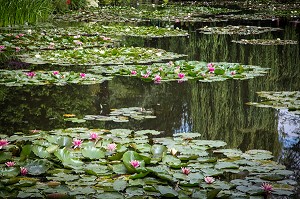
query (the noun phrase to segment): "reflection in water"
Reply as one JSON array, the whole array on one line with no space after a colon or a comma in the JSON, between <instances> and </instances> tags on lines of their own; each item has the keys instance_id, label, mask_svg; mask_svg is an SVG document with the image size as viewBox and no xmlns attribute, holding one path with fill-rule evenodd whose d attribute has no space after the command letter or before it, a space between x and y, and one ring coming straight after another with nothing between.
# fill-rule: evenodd
<instances>
[{"instance_id":1,"label":"reflection in water","mask_svg":"<svg viewBox=\"0 0 300 199\"><path fill-rule=\"evenodd\" d=\"M283 142L283 147L284 149L291 148L295 145L300 141L300 115L296 115L292 113L285 109L280 109L278 112L278 129L279 139L282 144Z\"/></svg>"}]
</instances>

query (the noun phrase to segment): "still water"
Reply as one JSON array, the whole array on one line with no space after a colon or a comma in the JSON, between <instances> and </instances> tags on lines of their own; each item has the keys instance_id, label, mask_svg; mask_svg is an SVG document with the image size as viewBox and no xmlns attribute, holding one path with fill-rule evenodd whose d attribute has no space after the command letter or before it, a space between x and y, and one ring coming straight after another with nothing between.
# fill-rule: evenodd
<instances>
[{"instance_id":1,"label":"still water","mask_svg":"<svg viewBox=\"0 0 300 199\"><path fill-rule=\"evenodd\" d=\"M0 129L1 133L11 134L20 131L25 133L35 129L48 130L60 128L77 127L100 128L110 129L115 128L128 128L133 130L148 129L163 131L163 136L170 136L175 133L182 132L198 132L202 135L201 139L223 140L228 143L228 148L238 148L244 151L252 149L263 149L271 151L279 162L284 163L289 169L300 170L300 116L291 113L284 109L262 108L246 105L247 102L257 102L261 100L255 93L261 91L299 91L300 85L299 33L300 25L278 20L266 22L228 22L220 25L233 24L270 26L282 28L281 31L246 36L232 35L209 35L198 33L197 28L217 25L206 23L179 23L175 25L190 31L190 37L152 39L126 38L122 45L161 48L165 50L188 55L186 59L210 62L231 62L270 68L269 73L265 76L247 80L229 80L221 82L206 83L191 81L181 83L171 82L156 84L144 82L140 80L126 77L116 77L111 81L96 85L40 86L16 87L0 86L0 104L1 108L0 121ZM123 123L92 121L78 124L64 121L64 114L75 114L77 118L82 118L86 115L108 114L112 108L141 107L153 110L157 118ZM298 45L263 46L259 45L243 45L231 42L231 40L254 38L298 40ZM295 178L300 179L298 172Z\"/></svg>"}]
</instances>

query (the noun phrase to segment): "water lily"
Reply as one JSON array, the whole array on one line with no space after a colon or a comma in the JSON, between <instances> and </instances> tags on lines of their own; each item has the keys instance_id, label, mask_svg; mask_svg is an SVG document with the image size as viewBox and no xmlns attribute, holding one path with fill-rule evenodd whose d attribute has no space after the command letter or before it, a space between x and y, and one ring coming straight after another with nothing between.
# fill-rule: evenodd
<instances>
[{"instance_id":1,"label":"water lily","mask_svg":"<svg viewBox=\"0 0 300 199\"><path fill-rule=\"evenodd\" d=\"M212 73L214 72L215 68L213 67L208 67L209 72Z\"/></svg>"},{"instance_id":2,"label":"water lily","mask_svg":"<svg viewBox=\"0 0 300 199\"><path fill-rule=\"evenodd\" d=\"M5 50L5 46L4 45L0 45L0 53L4 48Z\"/></svg>"},{"instance_id":3,"label":"water lily","mask_svg":"<svg viewBox=\"0 0 300 199\"><path fill-rule=\"evenodd\" d=\"M86 76L86 74L84 73L80 73L80 77L83 78L87 77Z\"/></svg>"},{"instance_id":4,"label":"water lily","mask_svg":"<svg viewBox=\"0 0 300 199\"><path fill-rule=\"evenodd\" d=\"M234 75L237 73L235 71L230 71L232 72L229 74Z\"/></svg>"},{"instance_id":5,"label":"water lily","mask_svg":"<svg viewBox=\"0 0 300 199\"><path fill-rule=\"evenodd\" d=\"M188 175L190 173L190 169L189 169L185 167L181 167L182 173Z\"/></svg>"},{"instance_id":6,"label":"water lily","mask_svg":"<svg viewBox=\"0 0 300 199\"><path fill-rule=\"evenodd\" d=\"M154 83L161 83L161 79L163 79L159 76L161 75L156 75L154 78Z\"/></svg>"},{"instance_id":7,"label":"water lily","mask_svg":"<svg viewBox=\"0 0 300 199\"><path fill-rule=\"evenodd\" d=\"M25 35L22 33L19 34L20 38L21 37Z\"/></svg>"},{"instance_id":8,"label":"water lily","mask_svg":"<svg viewBox=\"0 0 300 199\"><path fill-rule=\"evenodd\" d=\"M73 38L77 39L81 37L80 35L75 35Z\"/></svg>"},{"instance_id":9,"label":"water lily","mask_svg":"<svg viewBox=\"0 0 300 199\"><path fill-rule=\"evenodd\" d=\"M175 70L174 69L174 73L179 74L180 72L180 66L177 66Z\"/></svg>"},{"instance_id":10,"label":"water lily","mask_svg":"<svg viewBox=\"0 0 300 199\"><path fill-rule=\"evenodd\" d=\"M74 43L77 45L82 45L84 43L78 40L74 40Z\"/></svg>"},{"instance_id":11,"label":"water lily","mask_svg":"<svg viewBox=\"0 0 300 199\"><path fill-rule=\"evenodd\" d=\"M173 66L174 64L174 62L172 61L170 61L166 64L169 66Z\"/></svg>"},{"instance_id":12,"label":"water lily","mask_svg":"<svg viewBox=\"0 0 300 199\"><path fill-rule=\"evenodd\" d=\"M15 51L18 52L22 49L19 47L15 47Z\"/></svg>"},{"instance_id":13,"label":"water lily","mask_svg":"<svg viewBox=\"0 0 300 199\"><path fill-rule=\"evenodd\" d=\"M170 151L173 156L175 156L176 155L178 151L174 148L173 147Z\"/></svg>"},{"instance_id":14,"label":"water lily","mask_svg":"<svg viewBox=\"0 0 300 199\"><path fill-rule=\"evenodd\" d=\"M32 78L37 75L36 74L35 72L34 72L29 72L25 73L26 75L27 76Z\"/></svg>"},{"instance_id":15,"label":"water lily","mask_svg":"<svg viewBox=\"0 0 300 199\"><path fill-rule=\"evenodd\" d=\"M1 149L8 145L10 143L6 140L8 139L1 139L0 142L0 149Z\"/></svg>"},{"instance_id":16,"label":"water lily","mask_svg":"<svg viewBox=\"0 0 300 199\"><path fill-rule=\"evenodd\" d=\"M59 71L53 71L53 75L59 75Z\"/></svg>"},{"instance_id":17,"label":"water lily","mask_svg":"<svg viewBox=\"0 0 300 199\"><path fill-rule=\"evenodd\" d=\"M107 150L111 152L115 151L117 146L115 143L112 143L107 145Z\"/></svg>"},{"instance_id":18,"label":"water lily","mask_svg":"<svg viewBox=\"0 0 300 199\"><path fill-rule=\"evenodd\" d=\"M212 63L208 63L207 66L209 68L213 67L215 65Z\"/></svg>"},{"instance_id":19,"label":"water lily","mask_svg":"<svg viewBox=\"0 0 300 199\"><path fill-rule=\"evenodd\" d=\"M136 160L132 160L131 162L130 160L130 164L135 168L139 167L140 166L140 162Z\"/></svg>"},{"instance_id":20,"label":"water lily","mask_svg":"<svg viewBox=\"0 0 300 199\"><path fill-rule=\"evenodd\" d=\"M90 139L92 140L96 140L98 138L98 134L94 132L91 132L90 135Z\"/></svg>"},{"instance_id":21,"label":"water lily","mask_svg":"<svg viewBox=\"0 0 300 199\"><path fill-rule=\"evenodd\" d=\"M81 139L74 139L72 143L73 143L73 147L74 149L79 148L80 148L83 142Z\"/></svg>"},{"instance_id":22,"label":"water lily","mask_svg":"<svg viewBox=\"0 0 300 199\"><path fill-rule=\"evenodd\" d=\"M15 162L11 161L9 161L4 164L8 167L13 167L15 164Z\"/></svg>"},{"instance_id":23,"label":"water lily","mask_svg":"<svg viewBox=\"0 0 300 199\"><path fill-rule=\"evenodd\" d=\"M268 194L270 194L273 190L273 186L271 184L267 183L264 182L261 186L261 190L262 189Z\"/></svg>"},{"instance_id":24,"label":"water lily","mask_svg":"<svg viewBox=\"0 0 300 199\"><path fill-rule=\"evenodd\" d=\"M136 75L137 73L137 71L133 70L131 71L131 75Z\"/></svg>"},{"instance_id":25,"label":"water lily","mask_svg":"<svg viewBox=\"0 0 300 199\"><path fill-rule=\"evenodd\" d=\"M204 179L207 184L211 184L216 180L212 177L206 176Z\"/></svg>"},{"instance_id":26,"label":"water lily","mask_svg":"<svg viewBox=\"0 0 300 199\"><path fill-rule=\"evenodd\" d=\"M23 167L20 167L20 171L21 175L25 176L28 172L27 168Z\"/></svg>"},{"instance_id":27,"label":"water lily","mask_svg":"<svg viewBox=\"0 0 300 199\"><path fill-rule=\"evenodd\" d=\"M185 76L185 74L183 73L178 73L178 77L181 79L183 79Z\"/></svg>"},{"instance_id":28,"label":"water lily","mask_svg":"<svg viewBox=\"0 0 300 199\"><path fill-rule=\"evenodd\" d=\"M48 47L46 48L50 49L54 49L55 47L55 43L51 42L50 42Z\"/></svg>"}]
</instances>

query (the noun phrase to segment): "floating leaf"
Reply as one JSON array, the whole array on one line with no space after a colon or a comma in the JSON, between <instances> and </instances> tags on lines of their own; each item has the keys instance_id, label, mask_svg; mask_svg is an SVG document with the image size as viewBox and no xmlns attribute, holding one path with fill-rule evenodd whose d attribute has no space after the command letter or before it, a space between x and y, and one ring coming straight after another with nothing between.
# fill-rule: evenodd
<instances>
[{"instance_id":1,"label":"floating leaf","mask_svg":"<svg viewBox=\"0 0 300 199\"><path fill-rule=\"evenodd\" d=\"M86 146L88 147L85 147L82 149L81 150L83 156L91 159L100 159L105 157L105 153L102 150L95 147L90 146Z\"/></svg>"},{"instance_id":2,"label":"floating leaf","mask_svg":"<svg viewBox=\"0 0 300 199\"><path fill-rule=\"evenodd\" d=\"M24 166L28 170L28 174L33 175L39 175L43 174L49 170L47 169L50 169L52 165L51 164L48 160L42 159L38 160L35 160L27 162Z\"/></svg>"}]
</instances>

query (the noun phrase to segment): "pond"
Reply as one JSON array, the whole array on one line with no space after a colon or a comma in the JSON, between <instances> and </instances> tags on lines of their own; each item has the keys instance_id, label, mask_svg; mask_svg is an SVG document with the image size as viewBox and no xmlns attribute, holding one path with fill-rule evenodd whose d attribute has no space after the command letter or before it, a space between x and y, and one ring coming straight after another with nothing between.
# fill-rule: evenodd
<instances>
[{"instance_id":1,"label":"pond","mask_svg":"<svg viewBox=\"0 0 300 199\"><path fill-rule=\"evenodd\" d=\"M129 36L122 36L119 46L148 47L162 49L168 52L187 55L176 60L199 61L210 63L223 62L257 66L268 69L265 74L242 80L233 78L222 81L199 81L191 78L185 81L164 81L157 83L147 81L127 75L118 75L101 83L85 85L72 84L62 85L36 85L14 86L0 85L0 132L10 136L23 133L30 136L43 132L72 128L90 132L85 129L100 129L104 130L119 129L129 129L136 132L143 130L155 130L161 134L152 136L158 139L168 137L182 133L199 133L196 140L219 140L227 143L226 148L231 149L237 149L243 152L251 150L266 150L272 152L274 161L284 165L289 170L296 171L289 179L300 181L300 116L299 112L290 111L286 108L252 106L249 102L261 102L266 100L256 92L267 91L299 91L300 86L299 23L295 24L283 18L274 20L232 20L217 22L161 22L154 20L142 24L165 27L173 25L188 32L190 36L149 38ZM276 28L276 31L268 31L257 34L205 34L200 30L206 27L227 26L263 26ZM299 42L295 44L265 45L232 42L256 39L256 41L278 40L293 40ZM136 190L133 182L126 192L131 197L140 195L140 189ZM77 72L89 73L90 66L85 66L81 68L73 67ZM121 179L115 190L121 192L126 190ZM94 179L87 179L79 182L87 189L90 184L85 182ZM161 194L165 191L173 197L178 196L171 191L160 190L162 186L158 188ZM76 194L82 197L90 190L85 190ZM38 69L47 70L47 64L38 66ZM72 70L72 66L63 66L61 70ZM231 175L223 177L226 181L234 179ZM112 198L119 198L119 195L111 195ZM52 64L48 67L57 70ZM23 143L29 143L30 138ZM52 181L59 181L53 177ZM282 197L282 192L277 195ZM65 193L60 186L61 192ZM153 173L155 169L151 168Z\"/></svg>"}]
</instances>

